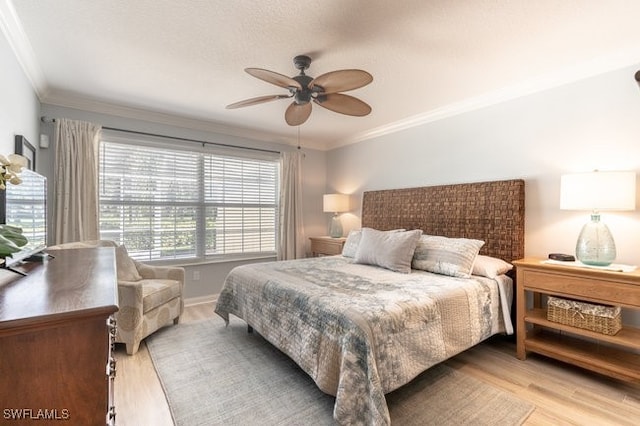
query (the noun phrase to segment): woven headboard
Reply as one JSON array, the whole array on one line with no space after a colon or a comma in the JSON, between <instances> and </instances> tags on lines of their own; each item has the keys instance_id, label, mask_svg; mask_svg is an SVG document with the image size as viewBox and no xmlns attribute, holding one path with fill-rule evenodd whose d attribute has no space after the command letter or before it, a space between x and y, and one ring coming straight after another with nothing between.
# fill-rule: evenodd
<instances>
[{"instance_id":1,"label":"woven headboard","mask_svg":"<svg viewBox=\"0 0 640 426\"><path fill-rule=\"evenodd\" d=\"M509 262L524 257L524 180L505 180L497 181L387 190L371 191L364 192L362 206L362 226L382 230L403 228L408 229L422 229L425 234L479 239L485 241L481 254L497 257Z\"/></svg>"}]
</instances>

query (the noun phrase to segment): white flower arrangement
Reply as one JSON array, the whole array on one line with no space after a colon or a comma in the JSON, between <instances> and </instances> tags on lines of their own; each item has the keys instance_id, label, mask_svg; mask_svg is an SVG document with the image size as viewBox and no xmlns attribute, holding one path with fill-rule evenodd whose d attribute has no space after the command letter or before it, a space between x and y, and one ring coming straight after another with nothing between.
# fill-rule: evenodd
<instances>
[{"instance_id":1,"label":"white flower arrangement","mask_svg":"<svg viewBox=\"0 0 640 426\"><path fill-rule=\"evenodd\" d=\"M0 154L0 190L5 190L7 181L15 186L23 182L19 176L28 163L26 158L17 154L11 154L6 157ZM0 227L0 258L4 258L19 251L21 246L22 247L28 243L27 238L22 235L22 229L11 225L2 224Z\"/></svg>"},{"instance_id":2,"label":"white flower arrangement","mask_svg":"<svg viewBox=\"0 0 640 426\"><path fill-rule=\"evenodd\" d=\"M26 158L17 154L11 154L6 157L4 155L0 155L0 190L6 190L6 181L16 185L20 184L22 181L19 176L23 169L27 166L28 162Z\"/></svg>"}]
</instances>

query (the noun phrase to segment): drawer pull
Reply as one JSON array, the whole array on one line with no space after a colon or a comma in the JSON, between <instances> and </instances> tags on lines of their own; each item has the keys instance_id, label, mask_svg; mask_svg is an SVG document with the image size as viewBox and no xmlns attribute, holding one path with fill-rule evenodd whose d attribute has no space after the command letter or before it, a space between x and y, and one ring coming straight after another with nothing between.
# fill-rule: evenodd
<instances>
[{"instance_id":1,"label":"drawer pull","mask_svg":"<svg viewBox=\"0 0 640 426\"><path fill-rule=\"evenodd\" d=\"M108 426L115 426L115 422L116 416L115 406L110 406L108 410L106 418L106 422Z\"/></svg>"},{"instance_id":2,"label":"drawer pull","mask_svg":"<svg viewBox=\"0 0 640 426\"><path fill-rule=\"evenodd\" d=\"M109 377L115 377L116 375L116 360L112 357L110 357L106 367L106 375Z\"/></svg>"}]
</instances>

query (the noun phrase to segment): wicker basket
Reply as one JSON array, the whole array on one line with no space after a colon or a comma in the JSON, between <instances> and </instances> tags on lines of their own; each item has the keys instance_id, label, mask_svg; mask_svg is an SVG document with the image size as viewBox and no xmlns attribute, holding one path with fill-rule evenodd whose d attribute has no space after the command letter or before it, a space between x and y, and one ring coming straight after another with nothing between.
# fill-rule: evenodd
<instances>
[{"instance_id":1,"label":"wicker basket","mask_svg":"<svg viewBox=\"0 0 640 426\"><path fill-rule=\"evenodd\" d=\"M592 304L584 302L549 296L547 303L547 319L550 321L575 327L589 330L606 335L615 335L621 328L621 308L617 306L611 306Z\"/></svg>"}]
</instances>

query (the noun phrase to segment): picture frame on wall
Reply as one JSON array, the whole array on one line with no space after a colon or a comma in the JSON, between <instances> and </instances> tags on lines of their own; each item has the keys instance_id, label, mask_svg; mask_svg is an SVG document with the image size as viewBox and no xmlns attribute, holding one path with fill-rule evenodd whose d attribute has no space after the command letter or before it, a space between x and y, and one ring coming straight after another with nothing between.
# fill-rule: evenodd
<instances>
[{"instance_id":1,"label":"picture frame on wall","mask_svg":"<svg viewBox=\"0 0 640 426\"><path fill-rule=\"evenodd\" d=\"M36 149L24 136L20 135L15 135L15 153L24 156L27 160L27 168L31 170L35 171L36 165Z\"/></svg>"}]
</instances>

